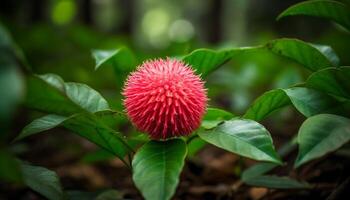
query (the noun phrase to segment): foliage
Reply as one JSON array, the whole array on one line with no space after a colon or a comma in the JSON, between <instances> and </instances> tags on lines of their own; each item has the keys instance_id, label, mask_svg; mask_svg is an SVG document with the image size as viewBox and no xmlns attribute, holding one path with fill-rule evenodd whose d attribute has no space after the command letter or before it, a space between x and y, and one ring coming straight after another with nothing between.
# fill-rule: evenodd
<instances>
[{"instance_id":1,"label":"foliage","mask_svg":"<svg viewBox=\"0 0 350 200\"><path fill-rule=\"evenodd\" d=\"M242 181L249 185L288 189L309 188L313 185L292 178L265 174L283 163L283 156L292 150L293 142L288 143L286 151L277 153L271 134L260 122L267 118L270 114L288 106L295 108L306 118L296 135L297 139L298 155L293 167L298 168L311 161L319 158L338 149L350 140L350 84L350 68L346 66L339 66L339 58L330 46L314 44L291 38L282 38L269 41L261 45L250 47L229 48L224 50L198 49L179 57L204 78L231 60L247 54L265 52L296 62L310 73L307 80L291 87L269 90L256 99L241 117L223 109L211 107L203 119L200 129L192 136L164 141L150 141L146 139L135 140L141 133L123 133L117 125L125 119L123 111L111 108L110 103L98 92L85 84L64 81L59 75L51 74L36 75L30 72L25 78L27 89L25 100L26 106L46 114L28 124L16 138L16 142L36 134L61 126L94 143L107 152L107 159L112 155L122 160L131 170L134 183L146 199L171 199L179 182L179 177L187 156L191 158L206 144L211 144L240 156L264 162L245 171L242 175ZM5 149L0 149L0 160L8 164L1 167L12 174L0 174L0 178L9 181L22 182L48 199L64 199L72 195L84 195L79 193L66 193L60 185L58 177L55 173L45 168L28 165L17 160ZM303 2L291 7L279 15L278 19L294 15L309 15L330 19L350 30L349 10L341 3L324 0ZM119 91L126 76L134 69L138 62L135 55L126 47L109 50L94 50L92 54L96 62L95 70L105 65L112 66L118 79L117 90ZM11 108L0 115L7 115L17 105L21 95L22 85L19 70L21 63L16 63L16 59L23 57L18 53L12 53L10 58L1 56L1 64L6 74L0 77L0 81L9 81L18 87L5 96L9 98L1 100L0 106ZM0 44L17 52L8 38L1 36ZM100 195L97 199L104 199Z\"/></svg>"}]
</instances>

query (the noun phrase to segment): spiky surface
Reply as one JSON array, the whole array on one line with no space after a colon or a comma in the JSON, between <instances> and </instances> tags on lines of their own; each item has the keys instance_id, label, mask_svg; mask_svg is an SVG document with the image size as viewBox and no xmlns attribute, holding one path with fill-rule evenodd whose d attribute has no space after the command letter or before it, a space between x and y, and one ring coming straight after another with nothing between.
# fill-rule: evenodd
<instances>
[{"instance_id":1,"label":"spiky surface","mask_svg":"<svg viewBox=\"0 0 350 200\"><path fill-rule=\"evenodd\" d=\"M204 87L204 82L194 72L191 68L180 61L171 59L159 59L145 62L138 67L136 71L130 74L125 84L123 95L125 96L124 103L128 116L133 123L140 131L148 133L152 139L165 139L189 134L199 127L202 117L205 113L207 101L206 90Z\"/></svg>"}]
</instances>

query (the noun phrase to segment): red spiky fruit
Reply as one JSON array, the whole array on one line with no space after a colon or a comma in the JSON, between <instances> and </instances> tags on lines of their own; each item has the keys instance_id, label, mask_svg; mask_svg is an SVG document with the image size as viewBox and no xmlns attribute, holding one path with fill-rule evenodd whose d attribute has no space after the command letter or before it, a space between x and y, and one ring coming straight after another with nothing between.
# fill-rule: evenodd
<instances>
[{"instance_id":1,"label":"red spiky fruit","mask_svg":"<svg viewBox=\"0 0 350 200\"><path fill-rule=\"evenodd\" d=\"M181 136L188 135L200 126L201 120L206 110L207 99L206 90L204 87L204 82L194 72L189 66L178 60L169 59L162 59L146 61L142 65L138 66L136 71L131 73L126 81L123 93L125 97L124 102L128 116L132 122L140 131L148 133L152 139L164 139Z\"/></svg>"}]
</instances>

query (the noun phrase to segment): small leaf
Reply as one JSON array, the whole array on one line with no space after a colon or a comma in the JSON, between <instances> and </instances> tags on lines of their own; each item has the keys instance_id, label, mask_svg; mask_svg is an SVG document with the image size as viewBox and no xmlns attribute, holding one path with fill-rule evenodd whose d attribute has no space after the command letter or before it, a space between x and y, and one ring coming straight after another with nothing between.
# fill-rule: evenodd
<instances>
[{"instance_id":1,"label":"small leaf","mask_svg":"<svg viewBox=\"0 0 350 200\"><path fill-rule=\"evenodd\" d=\"M266 117L271 113L276 110L291 104L290 100L283 90L279 89L275 89L277 90L272 90L265 93L255 100L253 104L248 109L243 117L247 119L251 119L253 120L260 121Z\"/></svg>"},{"instance_id":2,"label":"small leaf","mask_svg":"<svg viewBox=\"0 0 350 200\"><path fill-rule=\"evenodd\" d=\"M300 182L296 180L292 179L288 177L282 177L271 175L261 175L263 176L258 176L251 179L246 180L245 182L246 184L261 187L273 188L280 189L295 189L310 188L310 185L304 182Z\"/></svg>"},{"instance_id":3,"label":"small leaf","mask_svg":"<svg viewBox=\"0 0 350 200\"><path fill-rule=\"evenodd\" d=\"M219 109L215 108L209 108L208 107L207 112L203 118L201 126L206 129L210 129L213 128L223 121L226 120L228 120L234 117L235 116L231 113L224 110Z\"/></svg>"},{"instance_id":4,"label":"small leaf","mask_svg":"<svg viewBox=\"0 0 350 200\"><path fill-rule=\"evenodd\" d=\"M340 2L335 1L323 0L315 0L313 1L305 1L294 5L290 7L281 13L277 18L277 20L287 16L301 15L305 15L319 17L328 19L334 21L343 26L349 30L350 30L350 9L344 4Z\"/></svg>"},{"instance_id":5,"label":"small leaf","mask_svg":"<svg viewBox=\"0 0 350 200\"><path fill-rule=\"evenodd\" d=\"M95 66L95 70L96 70L102 65L106 63L111 62L111 61L115 55L116 56L120 51L120 49L116 49L114 50L92 50L92 54L96 62Z\"/></svg>"},{"instance_id":6,"label":"small leaf","mask_svg":"<svg viewBox=\"0 0 350 200\"><path fill-rule=\"evenodd\" d=\"M21 167L25 184L30 188L35 191L39 193L45 197L50 200L59 200L66 199L65 195L63 191L60 183L59 178L55 172L42 167L27 165L29 164L22 164Z\"/></svg>"},{"instance_id":7,"label":"small leaf","mask_svg":"<svg viewBox=\"0 0 350 200\"><path fill-rule=\"evenodd\" d=\"M335 115L329 114L321 114L309 118L303 123L299 130L298 135L299 152L295 163L295 167L298 167L305 163L309 161L323 156L328 153L333 151L339 148L350 140L350 119L343 117Z\"/></svg>"},{"instance_id":8,"label":"small leaf","mask_svg":"<svg viewBox=\"0 0 350 200\"><path fill-rule=\"evenodd\" d=\"M17 141L34 134L48 130L56 127L60 125L61 125L61 123L68 119L68 117L56 115L54 114L50 114L37 119L33 121L24 128L21 132L15 139L14 141Z\"/></svg>"},{"instance_id":9,"label":"small leaf","mask_svg":"<svg viewBox=\"0 0 350 200\"><path fill-rule=\"evenodd\" d=\"M55 74L51 74L50 73L46 74L38 75L39 79L40 78L51 85L52 86L58 89L63 92L65 92L65 83L63 79L59 76Z\"/></svg>"},{"instance_id":10,"label":"small leaf","mask_svg":"<svg viewBox=\"0 0 350 200\"><path fill-rule=\"evenodd\" d=\"M96 62L95 66L95 70L106 64L112 64L116 68L123 71L131 71L134 67L135 69L136 61L134 55L132 54L130 50L124 47L121 48L112 50L94 50L93 49L92 54Z\"/></svg>"},{"instance_id":11,"label":"small leaf","mask_svg":"<svg viewBox=\"0 0 350 200\"><path fill-rule=\"evenodd\" d=\"M281 164L281 160L275 151L273 146L272 139L269 133L263 126L256 122L251 120L237 119L226 121L222 124L211 130L201 130L197 133L202 139L214 145L236 154L253 159L263 161L267 161L276 163Z\"/></svg>"},{"instance_id":12,"label":"small leaf","mask_svg":"<svg viewBox=\"0 0 350 200\"><path fill-rule=\"evenodd\" d=\"M179 176L184 164L187 151L185 142L180 139L173 139L175 140L161 141L151 141L142 146L136 154L132 162L133 170L133 180L137 188L139 189L146 200L167 200L172 197L179 182Z\"/></svg>"},{"instance_id":13,"label":"small leaf","mask_svg":"<svg viewBox=\"0 0 350 200\"><path fill-rule=\"evenodd\" d=\"M283 89L277 89L269 91L265 93L257 99L247 111L244 116L244 118L260 121L266 117L274 111L291 104L302 114L307 117L322 113L342 113L343 103L330 96L312 89L300 87L293 87L295 88Z\"/></svg>"},{"instance_id":14,"label":"small leaf","mask_svg":"<svg viewBox=\"0 0 350 200\"><path fill-rule=\"evenodd\" d=\"M330 68L318 71L314 73L310 76L306 82L307 87L310 87L326 93L350 99L350 67L341 67L339 68Z\"/></svg>"}]
</instances>

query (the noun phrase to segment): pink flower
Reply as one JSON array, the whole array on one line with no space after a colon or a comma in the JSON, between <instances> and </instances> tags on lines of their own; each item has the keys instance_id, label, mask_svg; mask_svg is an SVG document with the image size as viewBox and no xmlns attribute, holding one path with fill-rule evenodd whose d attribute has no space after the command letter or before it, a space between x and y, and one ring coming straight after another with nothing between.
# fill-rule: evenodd
<instances>
[{"instance_id":1,"label":"pink flower","mask_svg":"<svg viewBox=\"0 0 350 200\"><path fill-rule=\"evenodd\" d=\"M181 136L188 135L200 126L201 120L206 110L207 99L206 90L204 87L204 82L194 72L189 66L180 61L167 58L169 59L162 59L146 61L138 67L136 71L131 73L127 79L123 93L125 97L124 102L128 116L132 122L140 131L148 133L152 139L164 139Z\"/></svg>"}]
</instances>

